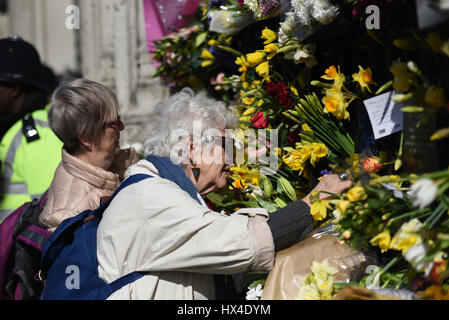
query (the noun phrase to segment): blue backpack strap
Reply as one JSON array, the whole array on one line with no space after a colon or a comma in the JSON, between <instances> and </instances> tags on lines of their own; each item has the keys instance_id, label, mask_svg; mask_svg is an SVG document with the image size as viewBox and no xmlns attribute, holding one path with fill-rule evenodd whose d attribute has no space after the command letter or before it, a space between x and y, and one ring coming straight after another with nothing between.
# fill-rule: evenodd
<instances>
[{"instance_id":1,"label":"blue backpack strap","mask_svg":"<svg viewBox=\"0 0 449 320\"><path fill-rule=\"evenodd\" d=\"M151 175L143 174L137 174L129 177L124 181L120 185L108 200L103 203L95 210L87 210L82 212L76 216L71 218L65 219L51 235L43 247L43 251L41 257L41 273L44 278L46 277L48 271L51 267L61 251L67 244L69 244L73 236L73 232L79 227L84 224L84 219L94 214L101 216L104 211L116 195L124 188L147 178L151 178Z\"/></svg>"},{"instance_id":2,"label":"blue backpack strap","mask_svg":"<svg viewBox=\"0 0 449 320\"><path fill-rule=\"evenodd\" d=\"M94 210L94 214L102 214L107 207L108 207L110 203L113 199L121 190L130 185L138 182L147 178L153 177L151 175L145 174L136 174L129 177L120 184L120 185L115 191L109 198L107 201L101 203L99 207L98 208Z\"/></svg>"},{"instance_id":3,"label":"blue backpack strap","mask_svg":"<svg viewBox=\"0 0 449 320\"><path fill-rule=\"evenodd\" d=\"M108 285L110 289L114 292L118 290L124 286L137 280L146 274L143 272L139 272L135 271L137 272L132 272L112 282Z\"/></svg>"}]
</instances>

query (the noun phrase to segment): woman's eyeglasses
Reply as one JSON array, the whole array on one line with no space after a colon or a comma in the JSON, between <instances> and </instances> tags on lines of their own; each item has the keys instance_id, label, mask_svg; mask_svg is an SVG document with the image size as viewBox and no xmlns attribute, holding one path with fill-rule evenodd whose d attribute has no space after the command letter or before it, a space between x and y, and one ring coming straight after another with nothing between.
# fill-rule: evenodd
<instances>
[{"instance_id":1,"label":"woman's eyeglasses","mask_svg":"<svg viewBox=\"0 0 449 320\"><path fill-rule=\"evenodd\" d=\"M121 118L119 115L116 120L109 122L105 123L106 127L117 127L121 132L125 127L125 126L123 122L122 123Z\"/></svg>"}]
</instances>

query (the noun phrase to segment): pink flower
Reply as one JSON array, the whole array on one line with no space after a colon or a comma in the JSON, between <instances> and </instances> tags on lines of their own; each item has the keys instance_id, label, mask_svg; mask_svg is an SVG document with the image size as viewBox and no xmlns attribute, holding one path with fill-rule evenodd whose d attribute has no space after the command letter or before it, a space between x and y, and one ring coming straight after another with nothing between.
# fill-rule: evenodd
<instances>
[{"instance_id":1,"label":"pink flower","mask_svg":"<svg viewBox=\"0 0 449 320\"><path fill-rule=\"evenodd\" d=\"M238 0L238 6L241 7L244 5L244 0Z\"/></svg>"},{"instance_id":2,"label":"pink flower","mask_svg":"<svg viewBox=\"0 0 449 320\"><path fill-rule=\"evenodd\" d=\"M264 113L261 111L259 111L250 119L252 123L255 127L260 129L269 127L268 126L268 116L265 117Z\"/></svg>"}]
</instances>

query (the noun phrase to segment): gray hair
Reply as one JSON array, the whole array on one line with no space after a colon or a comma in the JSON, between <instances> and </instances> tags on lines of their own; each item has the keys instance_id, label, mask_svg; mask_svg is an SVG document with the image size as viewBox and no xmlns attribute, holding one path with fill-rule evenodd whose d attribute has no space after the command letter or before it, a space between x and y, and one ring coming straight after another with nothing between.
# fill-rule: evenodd
<instances>
[{"instance_id":1,"label":"gray hair","mask_svg":"<svg viewBox=\"0 0 449 320\"><path fill-rule=\"evenodd\" d=\"M148 125L148 136L145 141L143 146L145 157L152 155L162 157L169 157L176 162L182 162L187 160L184 155L179 155L178 159L173 159L174 151L176 154L176 147L184 144L188 136L203 135L209 131L226 129L235 126L237 122L237 117L227 108L225 103L206 96L203 92L195 94L193 90L189 88L184 88L179 92L172 95L165 101L156 105L154 110L150 115L150 122Z\"/></svg>"},{"instance_id":2,"label":"gray hair","mask_svg":"<svg viewBox=\"0 0 449 320\"><path fill-rule=\"evenodd\" d=\"M119 112L119 105L116 96L112 90L99 83L85 79L77 79L60 85L54 92L51 101L52 106L49 112L49 125L58 137L64 144L64 148L71 154L79 153L82 149L80 138L90 141L96 141L104 131L104 127L109 118L116 116Z\"/></svg>"}]
</instances>

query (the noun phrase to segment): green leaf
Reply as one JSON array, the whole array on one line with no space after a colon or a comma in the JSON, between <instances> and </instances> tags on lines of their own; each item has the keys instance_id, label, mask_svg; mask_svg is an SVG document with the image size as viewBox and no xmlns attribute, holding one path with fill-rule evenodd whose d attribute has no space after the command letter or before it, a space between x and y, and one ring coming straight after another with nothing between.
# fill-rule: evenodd
<instances>
[{"instance_id":1,"label":"green leaf","mask_svg":"<svg viewBox=\"0 0 449 320\"><path fill-rule=\"evenodd\" d=\"M277 206L274 203L262 200L262 199L259 198L261 197L257 197L257 201L261 207L265 208L269 213L271 213L278 210Z\"/></svg>"},{"instance_id":2,"label":"green leaf","mask_svg":"<svg viewBox=\"0 0 449 320\"><path fill-rule=\"evenodd\" d=\"M205 40L207 36L208 32L206 31L207 32L203 32L197 35L195 39L195 47L197 47L201 45Z\"/></svg>"}]
</instances>

